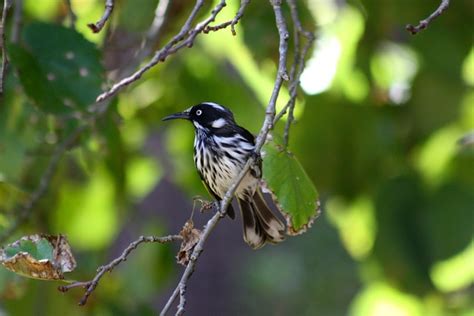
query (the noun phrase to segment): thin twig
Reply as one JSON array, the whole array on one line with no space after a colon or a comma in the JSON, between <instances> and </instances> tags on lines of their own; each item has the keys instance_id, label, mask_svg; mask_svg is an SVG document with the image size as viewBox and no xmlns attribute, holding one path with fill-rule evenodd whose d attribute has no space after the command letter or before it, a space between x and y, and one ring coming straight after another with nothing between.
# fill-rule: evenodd
<instances>
[{"instance_id":1,"label":"thin twig","mask_svg":"<svg viewBox=\"0 0 474 316\"><path fill-rule=\"evenodd\" d=\"M73 29L75 29L75 25L77 20L77 17L73 9L71 2L71 0L66 0L64 1L67 8L69 18L70 26Z\"/></svg>"},{"instance_id":2,"label":"thin twig","mask_svg":"<svg viewBox=\"0 0 474 316\"><path fill-rule=\"evenodd\" d=\"M203 32L207 34L211 31L217 31L221 29L227 28L230 24L231 28L231 31L234 36L236 35L235 26L240 21L243 16L245 9L250 2L250 0L241 0L240 8L239 9L233 19L219 24L214 26L210 26L210 25L203 29Z\"/></svg>"},{"instance_id":3,"label":"thin twig","mask_svg":"<svg viewBox=\"0 0 474 316\"><path fill-rule=\"evenodd\" d=\"M204 4L204 0L197 0L195 5L190 15L178 34L171 39L162 49L158 50L150 61L130 76L124 78L114 85L107 91L101 94L97 98L98 102L109 98L114 95L120 90L141 78L144 73L157 64L165 61L167 57L184 47L192 47L192 46L197 35L202 32L205 27L215 19L217 15L225 6L225 0L221 0L211 12L211 16L202 22L198 23L193 29L192 23L200 10Z\"/></svg>"},{"instance_id":4,"label":"thin twig","mask_svg":"<svg viewBox=\"0 0 474 316\"><path fill-rule=\"evenodd\" d=\"M421 20L417 26L415 26L411 24L407 24L406 26L406 30L412 34L413 35L414 35L423 30L426 29L431 22L442 14L449 6L449 0L442 0L438 8L427 18L423 20Z\"/></svg>"},{"instance_id":5,"label":"thin twig","mask_svg":"<svg viewBox=\"0 0 474 316\"><path fill-rule=\"evenodd\" d=\"M280 112L275 116L274 123L275 124L287 113L293 101L296 97L297 88L300 82L299 81L301 74L304 69L305 63L305 58L309 50L314 43L315 37L313 33L305 30L302 26L297 14L296 7L296 3L292 0L287 0L290 7L291 12L292 20L299 34L306 38L307 41L300 53L300 58L298 58L299 63L296 65L296 56L290 72L291 83L290 84L290 99ZM297 53L295 50L295 54Z\"/></svg>"},{"instance_id":6,"label":"thin twig","mask_svg":"<svg viewBox=\"0 0 474 316\"><path fill-rule=\"evenodd\" d=\"M279 49L279 54L278 71L271 97L267 106L265 120L256 141L255 150L256 155L250 156L239 175L233 180L232 184L221 201L219 210L207 223L202 233L200 240L196 245L190 257L190 260L178 284L160 313L161 316L166 315L175 300L182 290L181 289L186 285L194 270L197 261L204 248L204 245L211 232L216 226L219 221L225 214L228 207L239 184L250 168L254 165L269 132L273 126L273 121L275 113L276 102L284 80L288 78L286 66L288 47L288 32L285 20L282 13L280 0L270 1L274 11L280 40ZM180 301L178 312L184 312L184 306L185 302L182 297Z\"/></svg>"},{"instance_id":7,"label":"thin twig","mask_svg":"<svg viewBox=\"0 0 474 316\"><path fill-rule=\"evenodd\" d=\"M109 19L114 8L114 0L106 0L105 5L105 10L100 20L95 23L91 23L87 25L94 33L99 33L105 25L108 20Z\"/></svg>"},{"instance_id":8,"label":"thin twig","mask_svg":"<svg viewBox=\"0 0 474 316\"><path fill-rule=\"evenodd\" d=\"M133 60L128 63L114 75L114 78L122 78L131 75L143 61L147 57L151 54L153 48L157 43L160 38L160 35L163 29L167 16L166 14L169 8L170 0L160 0L157 5L155 12L155 17L142 42L140 50L137 53Z\"/></svg>"},{"instance_id":9,"label":"thin twig","mask_svg":"<svg viewBox=\"0 0 474 316\"><path fill-rule=\"evenodd\" d=\"M179 235L170 235L165 237L147 236L142 236L128 245L123 251L121 255L113 260L109 263L105 265L98 268L97 273L94 278L90 281L80 282L76 282L63 286L59 286L58 289L62 292L67 292L70 288L83 287L85 290L85 292L79 303L80 307L86 304L89 297L98 285L100 280L106 272L110 272L117 266L121 263L127 260L127 258L131 252L137 248L139 244L146 243L158 243L162 244L180 240L183 238Z\"/></svg>"},{"instance_id":10,"label":"thin twig","mask_svg":"<svg viewBox=\"0 0 474 316\"><path fill-rule=\"evenodd\" d=\"M15 2L13 14L13 18L10 38L12 43L18 43L19 41L22 22L23 12L23 0L15 0Z\"/></svg>"},{"instance_id":11,"label":"thin twig","mask_svg":"<svg viewBox=\"0 0 474 316\"><path fill-rule=\"evenodd\" d=\"M0 72L0 97L3 93L4 89L4 80L8 63L6 44L5 29L6 22L6 18L8 13L8 11L11 5L11 0L4 0L4 2L1 19L0 22L0 49L2 53L2 60Z\"/></svg>"},{"instance_id":12,"label":"thin twig","mask_svg":"<svg viewBox=\"0 0 474 316\"><path fill-rule=\"evenodd\" d=\"M311 32L304 30L300 21L295 0L286 0L290 8L291 16L294 27L294 59L290 75L291 80L290 89L290 98L288 102L288 116L284 131L284 146L287 147L289 142L290 127L294 120L294 109L296 104L297 90L300 82L300 78L305 64L305 58L307 53L314 41L314 36ZM307 39L306 44L301 51L300 39L300 35Z\"/></svg>"},{"instance_id":13,"label":"thin twig","mask_svg":"<svg viewBox=\"0 0 474 316\"><path fill-rule=\"evenodd\" d=\"M153 40L157 37L158 37L161 31L163 26L166 19L166 15L170 2L170 0L160 0L157 5L156 9L155 10L155 16L153 21L146 35L146 41L148 42Z\"/></svg>"}]
</instances>

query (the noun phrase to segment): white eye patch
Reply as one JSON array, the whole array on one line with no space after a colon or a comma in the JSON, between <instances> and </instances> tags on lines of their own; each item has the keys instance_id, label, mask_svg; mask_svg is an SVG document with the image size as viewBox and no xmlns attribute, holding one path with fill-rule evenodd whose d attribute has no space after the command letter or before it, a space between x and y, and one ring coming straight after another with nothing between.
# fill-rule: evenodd
<instances>
[{"instance_id":1,"label":"white eye patch","mask_svg":"<svg viewBox=\"0 0 474 316\"><path fill-rule=\"evenodd\" d=\"M196 115L200 116L202 114L202 110L197 109L199 110L196 111Z\"/></svg>"},{"instance_id":2,"label":"white eye patch","mask_svg":"<svg viewBox=\"0 0 474 316\"><path fill-rule=\"evenodd\" d=\"M227 124L225 120L226 119L220 118L212 122L212 127L215 128L221 128Z\"/></svg>"}]
</instances>

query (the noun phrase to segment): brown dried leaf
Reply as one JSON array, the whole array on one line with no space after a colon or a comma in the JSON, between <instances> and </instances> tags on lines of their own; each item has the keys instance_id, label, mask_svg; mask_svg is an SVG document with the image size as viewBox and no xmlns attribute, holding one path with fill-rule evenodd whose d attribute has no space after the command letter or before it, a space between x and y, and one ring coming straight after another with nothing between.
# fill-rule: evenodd
<instances>
[{"instance_id":1,"label":"brown dried leaf","mask_svg":"<svg viewBox=\"0 0 474 316\"><path fill-rule=\"evenodd\" d=\"M66 237L62 235L55 236L51 235L35 234L36 235L25 236L18 240L0 249L0 263L9 270L18 274L26 277L44 280L64 280L63 273L72 271L76 268L76 263Z\"/></svg>"},{"instance_id":2,"label":"brown dried leaf","mask_svg":"<svg viewBox=\"0 0 474 316\"><path fill-rule=\"evenodd\" d=\"M201 236L202 232L198 229L194 228L193 220L188 220L183 227L180 234L183 238L178 254L176 255L177 263L185 266L189 262L191 254L195 246L198 242Z\"/></svg>"}]
</instances>

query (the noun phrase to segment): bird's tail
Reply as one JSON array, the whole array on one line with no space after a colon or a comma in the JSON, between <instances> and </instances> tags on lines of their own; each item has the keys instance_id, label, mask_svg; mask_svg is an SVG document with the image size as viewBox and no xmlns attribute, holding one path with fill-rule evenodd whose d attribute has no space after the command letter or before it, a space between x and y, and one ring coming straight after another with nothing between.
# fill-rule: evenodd
<instances>
[{"instance_id":1,"label":"bird's tail","mask_svg":"<svg viewBox=\"0 0 474 316\"><path fill-rule=\"evenodd\" d=\"M259 188L257 189L252 199L248 200L238 199L243 221L243 234L245 242L255 249L261 248L266 242L273 243L278 243L284 240L285 225L275 216L266 203Z\"/></svg>"}]
</instances>

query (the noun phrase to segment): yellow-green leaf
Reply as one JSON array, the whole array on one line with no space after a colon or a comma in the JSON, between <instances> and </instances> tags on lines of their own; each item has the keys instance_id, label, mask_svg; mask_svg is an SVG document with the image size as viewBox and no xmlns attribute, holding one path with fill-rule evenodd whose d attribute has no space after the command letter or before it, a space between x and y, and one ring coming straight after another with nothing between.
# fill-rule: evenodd
<instances>
[{"instance_id":1,"label":"yellow-green leaf","mask_svg":"<svg viewBox=\"0 0 474 316\"><path fill-rule=\"evenodd\" d=\"M297 159L292 153L280 145L278 141L272 138L263 146L263 181L264 186L272 195L275 203L278 207L279 211L285 216L287 223L287 233L290 235L295 235L303 233L311 226L314 220L318 215L320 210L319 197L317 190Z\"/></svg>"}]
</instances>

